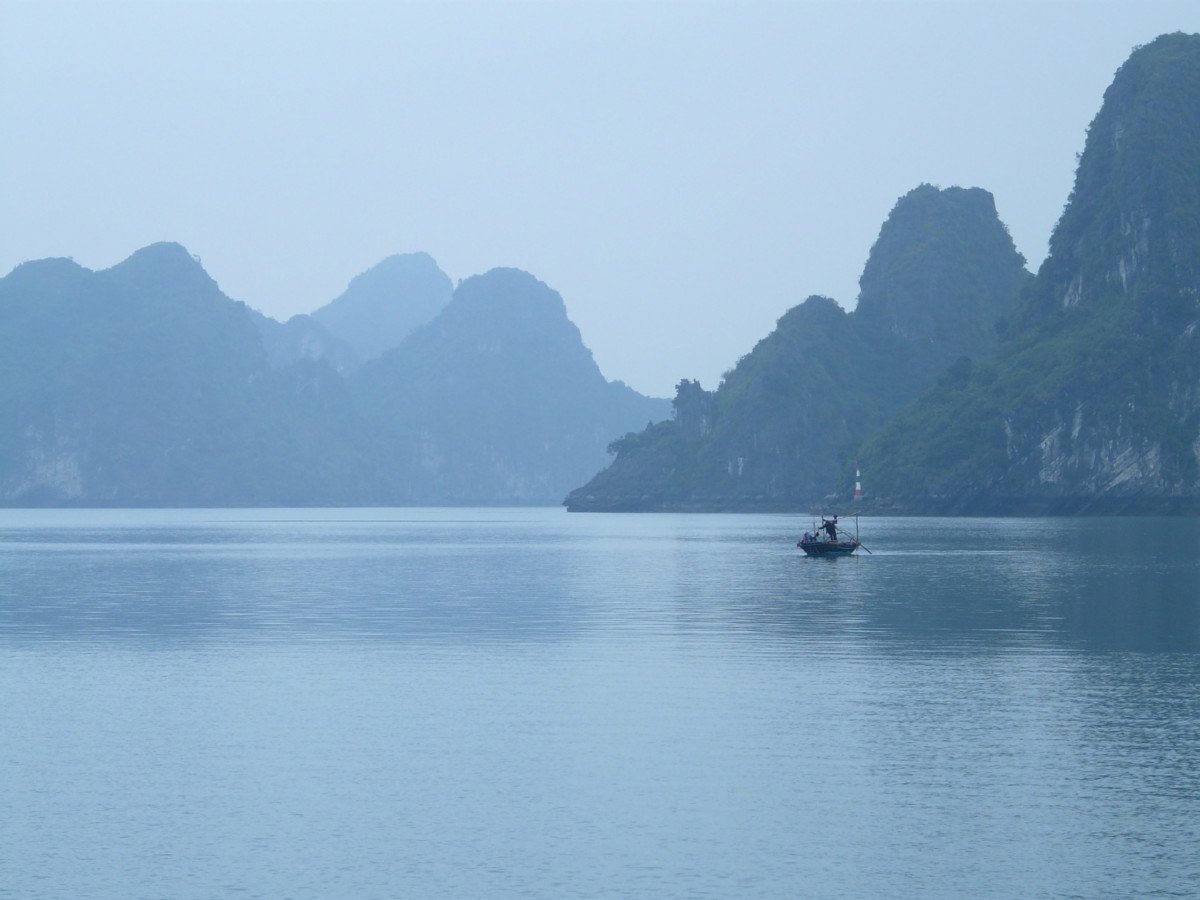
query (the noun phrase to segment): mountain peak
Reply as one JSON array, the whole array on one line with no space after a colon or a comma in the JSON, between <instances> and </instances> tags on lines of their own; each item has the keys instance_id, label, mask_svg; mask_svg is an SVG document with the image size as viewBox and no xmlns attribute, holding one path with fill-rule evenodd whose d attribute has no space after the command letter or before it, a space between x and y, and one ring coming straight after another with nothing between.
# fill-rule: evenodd
<instances>
[{"instance_id":1,"label":"mountain peak","mask_svg":"<svg viewBox=\"0 0 1200 900\"><path fill-rule=\"evenodd\" d=\"M25 285L55 283L63 287L80 283L93 273L89 270L83 267L70 258L56 257L23 262L14 268L6 278L0 280L5 282L14 290L22 289Z\"/></svg>"},{"instance_id":2,"label":"mountain peak","mask_svg":"<svg viewBox=\"0 0 1200 900\"><path fill-rule=\"evenodd\" d=\"M422 252L391 255L354 278L340 296L312 313L312 318L335 336L351 345L362 360L373 358L398 345L414 330L432 320L449 302L452 292L451 281L430 255Z\"/></svg>"},{"instance_id":3,"label":"mountain peak","mask_svg":"<svg viewBox=\"0 0 1200 900\"><path fill-rule=\"evenodd\" d=\"M1139 295L1141 284L1187 291L1200 287L1200 244L1193 211L1200 207L1200 181L1194 175L1200 168L1200 34L1166 34L1135 50L1117 72L1089 129L1072 192L1054 232L1033 309L1049 310L1093 307L1107 297Z\"/></svg>"},{"instance_id":4,"label":"mountain peak","mask_svg":"<svg viewBox=\"0 0 1200 900\"><path fill-rule=\"evenodd\" d=\"M603 465L607 443L650 419L666 418L669 408L665 401L646 398L624 386L605 381L558 293L529 273L513 268L498 268L462 281L445 309L392 350L363 366L352 379L368 408L388 411L388 421L380 431L391 466L401 474L403 502L428 502L433 496L460 502L523 502L556 500Z\"/></svg>"},{"instance_id":5,"label":"mountain peak","mask_svg":"<svg viewBox=\"0 0 1200 900\"><path fill-rule=\"evenodd\" d=\"M455 299L462 305L472 307L482 307L512 315L567 320L566 307L560 294L528 272L515 268L499 267L464 280L455 291Z\"/></svg>"},{"instance_id":6,"label":"mountain peak","mask_svg":"<svg viewBox=\"0 0 1200 900\"><path fill-rule=\"evenodd\" d=\"M982 188L938 187L923 183L900 198L883 224L860 278L861 290L855 314L868 327L884 330L932 354L937 367L964 355L973 356L992 346L995 321L1010 310L1027 275L1023 258L1017 251L1007 230L998 217L992 194Z\"/></svg>"},{"instance_id":7,"label":"mountain peak","mask_svg":"<svg viewBox=\"0 0 1200 900\"><path fill-rule=\"evenodd\" d=\"M421 251L411 253L393 254L351 279L348 289L364 289L375 284L390 285L395 278L421 277L449 281L432 256Z\"/></svg>"},{"instance_id":8,"label":"mountain peak","mask_svg":"<svg viewBox=\"0 0 1200 900\"><path fill-rule=\"evenodd\" d=\"M179 243L171 242L157 242L137 250L125 260L108 270L108 274L122 280L131 280L143 285L157 284L170 287L172 291L202 289L218 290L217 284L206 271L198 259Z\"/></svg>"},{"instance_id":9,"label":"mountain peak","mask_svg":"<svg viewBox=\"0 0 1200 900\"><path fill-rule=\"evenodd\" d=\"M119 265L133 264L143 266L176 266L182 269L203 269L198 259L194 256L182 245L176 242L163 241L151 244L137 250Z\"/></svg>"}]
</instances>

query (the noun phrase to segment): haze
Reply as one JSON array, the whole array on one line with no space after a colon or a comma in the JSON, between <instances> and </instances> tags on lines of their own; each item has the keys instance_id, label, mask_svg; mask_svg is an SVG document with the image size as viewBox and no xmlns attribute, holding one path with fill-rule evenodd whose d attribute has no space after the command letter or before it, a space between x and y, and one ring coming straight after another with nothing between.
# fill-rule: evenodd
<instances>
[{"instance_id":1,"label":"haze","mask_svg":"<svg viewBox=\"0 0 1200 900\"><path fill-rule=\"evenodd\" d=\"M1 4L0 8L0 115L4 124L0 269L45 256L71 256L92 269L108 267L147 243L174 239L195 252L226 293L278 318L312 310L338 295L352 277L391 253L425 250L456 280L501 265L525 268L560 292L605 374L662 397L684 376L710 386L793 305L814 292L853 307L862 263L895 199L921 182L986 187L1032 269L1042 260L1051 229L1069 193L1077 153L1113 73L1134 47L1165 31L1200 29L1196 3L552 4Z\"/></svg>"}]
</instances>

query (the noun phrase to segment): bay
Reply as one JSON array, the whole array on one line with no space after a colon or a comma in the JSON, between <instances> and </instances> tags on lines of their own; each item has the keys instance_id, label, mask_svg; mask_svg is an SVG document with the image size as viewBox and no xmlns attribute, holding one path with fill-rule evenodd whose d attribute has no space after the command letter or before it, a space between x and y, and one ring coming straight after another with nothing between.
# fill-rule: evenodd
<instances>
[{"instance_id":1,"label":"bay","mask_svg":"<svg viewBox=\"0 0 1200 900\"><path fill-rule=\"evenodd\" d=\"M803 558L794 542L810 520L774 515L572 515L549 509L372 509L366 510L2 510L0 518L0 896L140 897L285 896L1071 896L1194 895L1200 870L1200 519L862 519L862 538L873 553L836 561Z\"/></svg>"}]
</instances>

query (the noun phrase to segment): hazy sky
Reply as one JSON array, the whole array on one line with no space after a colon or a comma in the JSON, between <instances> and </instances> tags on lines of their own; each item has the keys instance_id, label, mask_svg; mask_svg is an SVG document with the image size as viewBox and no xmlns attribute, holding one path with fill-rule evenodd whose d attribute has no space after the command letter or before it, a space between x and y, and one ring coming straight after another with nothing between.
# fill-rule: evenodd
<instances>
[{"instance_id":1,"label":"hazy sky","mask_svg":"<svg viewBox=\"0 0 1200 900\"><path fill-rule=\"evenodd\" d=\"M503 264L526 269L559 291L606 375L664 396L682 376L710 386L793 305L812 293L825 293L852 309L865 257L895 199L921 182L986 187L1031 267L1037 267L1071 186L1076 154L1113 73L1133 47L1167 31L1200 31L1200 2L704 3L29 3L0 0L0 269L45 256L70 256L91 268L106 268L154 240L178 240L196 254L227 294L277 317L310 311L338 295L352 277L391 253L425 250L456 280Z\"/></svg>"}]
</instances>

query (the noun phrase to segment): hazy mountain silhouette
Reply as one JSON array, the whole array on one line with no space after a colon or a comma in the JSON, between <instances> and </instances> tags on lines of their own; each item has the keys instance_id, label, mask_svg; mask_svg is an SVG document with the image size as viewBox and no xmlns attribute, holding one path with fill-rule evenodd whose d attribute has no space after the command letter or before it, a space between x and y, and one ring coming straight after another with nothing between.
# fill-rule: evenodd
<instances>
[{"instance_id":1,"label":"hazy mountain silhouette","mask_svg":"<svg viewBox=\"0 0 1200 900\"><path fill-rule=\"evenodd\" d=\"M532 276L516 269L497 269L463 281L442 313L391 351L362 367L352 381L368 417L379 425L378 440L391 469L390 491L396 502L415 503L450 501L465 503L558 502L565 491L603 464L606 445L613 437L669 414L668 401L646 398L621 383L606 381L567 314L561 296Z\"/></svg>"},{"instance_id":2,"label":"hazy mountain silhouette","mask_svg":"<svg viewBox=\"0 0 1200 900\"><path fill-rule=\"evenodd\" d=\"M339 297L312 313L312 318L328 332L350 345L361 360L371 359L398 345L417 328L431 321L448 303L452 294L451 281L427 253L392 255L354 278Z\"/></svg>"},{"instance_id":3,"label":"hazy mountain silhouette","mask_svg":"<svg viewBox=\"0 0 1200 900\"><path fill-rule=\"evenodd\" d=\"M302 317L281 326L225 296L193 257L178 244L155 244L109 270L94 272L62 259L25 263L0 281L0 471L0 502L12 505L280 505L375 504L416 499L426 503L555 500L568 483L595 468L608 440L667 406L602 379L557 296L544 288L476 298L473 285L494 285L496 277L470 280L461 300L411 341L347 380L332 366L328 334ZM417 491L397 488L413 475L395 435L424 435L422 447L443 447L454 465L442 468ZM295 352L303 341L285 344L290 360L269 343L283 329L316 338L316 352ZM472 386L469 391L438 390L437 385Z\"/></svg>"},{"instance_id":4,"label":"hazy mountain silhouette","mask_svg":"<svg viewBox=\"0 0 1200 900\"><path fill-rule=\"evenodd\" d=\"M0 497L10 504L68 503L140 505L284 502L301 498L305 484L321 484L341 457L336 430L315 426L294 398L297 380L271 372L250 309L224 295L195 259L176 243L147 246L111 269L95 273L64 259L25 263L0 282L0 415L6 424L0 439ZM294 434L334 435L333 441L296 442Z\"/></svg>"},{"instance_id":5,"label":"hazy mountain silhouette","mask_svg":"<svg viewBox=\"0 0 1200 900\"><path fill-rule=\"evenodd\" d=\"M335 370L343 373L348 372L360 364L358 355L350 344L334 336L309 315L294 315L285 322L280 322L257 311L251 310L253 320L257 328L270 365L275 368L285 367L300 361L326 360Z\"/></svg>"}]
</instances>

